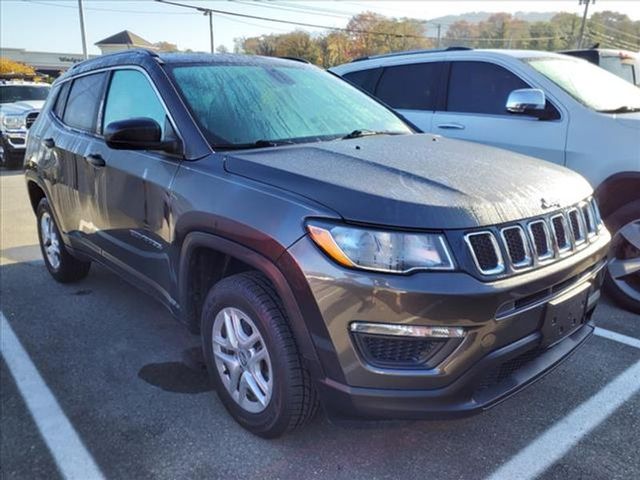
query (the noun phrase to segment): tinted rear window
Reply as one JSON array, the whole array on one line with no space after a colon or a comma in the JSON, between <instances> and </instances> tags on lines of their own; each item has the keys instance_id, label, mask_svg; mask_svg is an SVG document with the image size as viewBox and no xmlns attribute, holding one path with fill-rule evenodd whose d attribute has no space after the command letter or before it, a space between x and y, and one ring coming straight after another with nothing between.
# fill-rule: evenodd
<instances>
[{"instance_id":1,"label":"tinted rear window","mask_svg":"<svg viewBox=\"0 0 640 480\"><path fill-rule=\"evenodd\" d=\"M402 109L425 110L435 110L440 82L440 63L433 62L408 65L404 65L385 68L377 87L376 96L393 108Z\"/></svg>"},{"instance_id":2,"label":"tinted rear window","mask_svg":"<svg viewBox=\"0 0 640 480\"><path fill-rule=\"evenodd\" d=\"M96 128L97 115L106 77L106 73L100 73L81 77L73 81L64 113L63 120L69 126L90 132L95 132Z\"/></svg>"},{"instance_id":3,"label":"tinted rear window","mask_svg":"<svg viewBox=\"0 0 640 480\"><path fill-rule=\"evenodd\" d=\"M378 68L374 69L370 69L352 72L348 73L343 76L344 79L370 93L373 93L381 73L382 69Z\"/></svg>"},{"instance_id":4,"label":"tinted rear window","mask_svg":"<svg viewBox=\"0 0 640 480\"><path fill-rule=\"evenodd\" d=\"M459 61L451 63L447 108L447 111L472 113L493 114L506 114L506 102L510 92L517 89L530 88L527 84L511 72L500 66L491 63Z\"/></svg>"},{"instance_id":5,"label":"tinted rear window","mask_svg":"<svg viewBox=\"0 0 640 480\"><path fill-rule=\"evenodd\" d=\"M63 118L64 110L68 96L71 84L71 82L66 82L61 87L57 96L55 105L54 110L56 116L61 119Z\"/></svg>"}]
</instances>

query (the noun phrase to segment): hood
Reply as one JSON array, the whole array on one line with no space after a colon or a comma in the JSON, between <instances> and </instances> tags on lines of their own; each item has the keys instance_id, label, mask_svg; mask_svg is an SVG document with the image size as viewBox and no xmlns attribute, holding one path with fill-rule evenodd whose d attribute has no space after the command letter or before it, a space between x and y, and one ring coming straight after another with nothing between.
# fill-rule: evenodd
<instances>
[{"instance_id":1,"label":"hood","mask_svg":"<svg viewBox=\"0 0 640 480\"><path fill-rule=\"evenodd\" d=\"M16 114L25 113L34 110L41 110L44 105L45 101L41 100L32 100L30 101L24 101L12 103L7 103L0 105L1 113Z\"/></svg>"},{"instance_id":2,"label":"hood","mask_svg":"<svg viewBox=\"0 0 640 480\"><path fill-rule=\"evenodd\" d=\"M234 152L225 158L225 167L229 172L293 192L325 205L341 215L346 221L410 228L469 228L499 224L550 213L542 207L543 197L546 203L558 203L563 207L576 203L590 195L592 189L581 176L563 167L507 151L478 144L423 134L394 136L379 136L239 152Z\"/></svg>"},{"instance_id":3,"label":"hood","mask_svg":"<svg viewBox=\"0 0 640 480\"><path fill-rule=\"evenodd\" d=\"M615 114L615 121L620 124L626 127L635 129L636 130L640 130L640 112L630 112L632 113L620 114Z\"/></svg>"}]
</instances>

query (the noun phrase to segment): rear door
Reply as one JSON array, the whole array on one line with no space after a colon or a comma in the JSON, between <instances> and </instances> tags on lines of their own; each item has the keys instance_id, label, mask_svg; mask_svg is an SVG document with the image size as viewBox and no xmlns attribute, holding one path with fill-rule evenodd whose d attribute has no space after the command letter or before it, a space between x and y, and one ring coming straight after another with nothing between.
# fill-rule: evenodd
<instances>
[{"instance_id":1,"label":"rear door","mask_svg":"<svg viewBox=\"0 0 640 480\"><path fill-rule=\"evenodd\" d=\"M169 260L169 248L171 240L170 219L171 185L180 163L177 156L158 151L111 150L102 139L91 154L97 161L93 164L94 206L94 222L98 228L95 241L99 246L105 259L120 270L149 285L169 303L173 302L169 294L172 272ZM108 86L101 121L101 131L112 122L139 117L151 118L161 126L164 140L175 139L176 130L160 97L150 78L141 70L131 68L113 71Z\"/></svg>"},{"instance_id":2,"label":"rear door","mask_svg":"<svg viewBox=\"0 0 640 480\"><path fill-rule=\"evenodd\" d=\"M529 155L560 164L564 164L566 137L568 121L551 102L547 102L547 119L541 120L531 116L507 113L505 106L510 92L516 89L531 88L529 84L503 66L485 61L451 61L449 69L448 86L445 104L433 116L433 132L449 137L483 143Z\"/></svg>"},{"instance_id":3,"label":"rear door","mask_svg":"<svg viewBox=\"0 0 640 480\"><path fill-rule=\"evenodd\" d=\"M87 163L87 157L94 148L98 138L96 132L97 118L107 76L104 72L81 76L62 84L53 112L55 119L42 140L44 148L50 151L49 157L54 164L50 171L51 188L57 217L63 231L69 234L73 241L79 242L78 246L97 250L92 241L95 230L92 220L92 212L94 188L92 171Z\"/></svg>"},{"instance_id":4,"label":"rear door","mask_svg":"<svg viewBox=\"0 0 640 480\"><path fill-rule=\"evenodd\" d=\"M397 111L408 120L424 132L431 132L433 115L440 104L444 87L442 73L444 64L440 62L425 62L412 64L388 66L384 68L375 88L375 96Z\"/></svg>"}]
</instances>

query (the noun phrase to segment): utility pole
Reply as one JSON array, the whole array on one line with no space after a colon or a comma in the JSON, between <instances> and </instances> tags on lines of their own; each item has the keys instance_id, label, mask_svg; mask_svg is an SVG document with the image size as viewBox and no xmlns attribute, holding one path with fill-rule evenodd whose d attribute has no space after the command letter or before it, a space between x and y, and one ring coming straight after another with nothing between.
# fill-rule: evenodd
<instances>
[{"instance_id":1,"label":"utility pole","mask_svg":"<svg viewBox=\"0 0 640 480\"><path fill-rule=\"evenodd\" d=\"M215 53L214 46L214 41L213 20L213 12L210 10L204 13L209 17L210 40L210 49L212 54Z\"/></svg>"},{"instance_id":2,"label":"utility pole","mask_svg":"<svg viewBox=\"0 0 640 480\"><path fill-rule=\"evenodd\" d=\"M440 48L441 46L441 25L439 22L437 25L437 48Z\"/></svg>"},{"instance_id":3,"label":"utility pole","mask_svg":"<svg viewBox=\"0 0 640 480\"><path fill-rule=\"evenodd\" d=\"M78 0L79 16L81 33L83 53L83 57L85 60L88 59L86 33L84 21L83 0Z\"/></svg>"},{"instance_id":4,"label":"utility pole","mask_svg":"<svg viewBox=\"0 0 640 480\"><path fill-rule=\"evenodd\" d=\"M595 0L579 0L579 5L584 5L585 6L583 15L579 37L577 44L577 49L581 48L583 43L584 37L584 31L587 18L589 3L595 3Z\"/></svg>"}]
</instances>

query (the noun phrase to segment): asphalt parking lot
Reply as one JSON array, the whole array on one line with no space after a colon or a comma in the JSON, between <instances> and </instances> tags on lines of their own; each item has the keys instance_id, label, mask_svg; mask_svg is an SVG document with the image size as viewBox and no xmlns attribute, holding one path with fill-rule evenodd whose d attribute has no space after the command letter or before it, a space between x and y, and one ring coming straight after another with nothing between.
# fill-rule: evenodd
<instances>
[{"instance_id":1,"label":"asphalt parking lot","mask_svg":"<svg viewBox=\"0 0 640 480\"><path fill-rule=\"evenodd\" d=\"M308 427L277 440L266 441L250 435L235 424L223 409L197 362L198 338L187 333L160 305L103 268L94 267L87 280L71 285L56 284L45 270L37 243L35 223L21 173L0 171L1 234L0 297L3 320L0 372L0 478L5 479L61 478L63 472L85 472L84 478L140 479L145 478L346 478L459 479L508 478L564 478L615 479L640 478L640 316L622 311L603 299L595 314L602 335L623 334L615 339L594 336L569 360L538 383L482 415L460 420L437 422L384 422L334 425L321 415ZM36 373L9 366L32 362ZM15 342L23 345L25 357L16 357ZM38 375L43 383L34 382L33 375Z\"/></svg>"}]
</instances>

